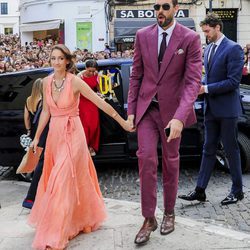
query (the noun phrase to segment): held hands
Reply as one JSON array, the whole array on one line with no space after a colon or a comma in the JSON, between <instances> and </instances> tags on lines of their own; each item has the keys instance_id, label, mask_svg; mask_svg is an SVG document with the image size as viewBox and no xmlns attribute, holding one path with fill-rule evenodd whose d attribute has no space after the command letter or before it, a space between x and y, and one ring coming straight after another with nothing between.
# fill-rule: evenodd
<instances>
[{"instance_id":1,"label":"held hands","mask_svg":"<svg viewBox=\"0 0 250 250\"><path fill-rule=\"evenodd\" d=\"M130 115L129 115L127 120L129 123L131 128L135 128L134 124L134 120L135 116L132 114Z\"/></svg>"},{"instance_id":2,"label":"held hands","mask_svg":"<svg viewBox=\"0 0 250 250\"><path fill-rule=\"evenodd\" d=\"M168 138L167 136L167 142L169 142L173 139L179 138L181 135L181 133L183 129L183 124L180 120L176 119L171 119L166 128L170 128L170 134Z\"/></svg>"},{"instance_id":3,"label":"held hands","mask_svg":"<svg viewBox=\"0 0 250 250\"><path fill-rule=\"evenodd\" d=\"M135 131L134 120L134 115L129 115L127 120L125 121L124 122L123 128L127 131L129 132L133 132Z\"/></svg>"},{"instance_id":4,"label":"held hands","mask_svg":"<svg viewBox=\"0 0 250 250\"><path fill-rule=\"evenodd\" d=\"M134 132L135 130L135 128L131 126L131 122L130 124L129 120L124 120L123 124L122 125L123 129L129 132Z\"/></svg>"}]
</instances>

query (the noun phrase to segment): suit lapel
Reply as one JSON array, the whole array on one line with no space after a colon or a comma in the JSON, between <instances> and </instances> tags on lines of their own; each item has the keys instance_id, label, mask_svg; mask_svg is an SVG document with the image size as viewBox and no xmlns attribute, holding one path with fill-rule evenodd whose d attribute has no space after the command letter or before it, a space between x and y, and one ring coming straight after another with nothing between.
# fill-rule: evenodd
<instances>
[{"instance_id":1,"label":"suit lapel","mask_svg":"<svg viewBox=\"0 0 250 250\"><path fill-rule=\"evenodd\" d=\"M218 59L219 57L219 56L224 49L226 45L227 38L225 36L224 38L217 49L213 57L213 59L210 64L210 67L208 68L208 72L210 71L217 57Z\"/></svg>"},{"instance_id":2,"label":"suit lapel","mask_svg":"<svg viewBox=\"0 0 250 250\"><path fill-rule=\"evenodd\" d=\"M160 70L158 78L158 82L161 79L168 66L182 39L182 35L180 31L180 27L178 23L176 23L176 27L174 29L171 37L164 55ZM158 63L157 61L157 65L158 67Z\"/></svg>"},{"instance_id":3,"label":"suit lapel","mask_svg":"<svg viewBox=\"0 0 250 250\"><path fill-rule=\"evenodd\" d=\"M155 24L152 29L152 32L148 32L147 37L148 50L149 54L149 60L151 61L153 72L154 70L155 75L159 74L158 73L158 31L157 24Z\"/></svg>"},{"instance_id":4,"label":"suit lapel","mask_svg":"<svg viewBox=\"0 0 250 250\"><path fill-rule=\"evenodd\" d=\"M209 44L205 50L204 59L205 72L208 72L209 68L208 70L208 58L209 52L211 48L211 44Z\"/></svg>"}]
</instances>

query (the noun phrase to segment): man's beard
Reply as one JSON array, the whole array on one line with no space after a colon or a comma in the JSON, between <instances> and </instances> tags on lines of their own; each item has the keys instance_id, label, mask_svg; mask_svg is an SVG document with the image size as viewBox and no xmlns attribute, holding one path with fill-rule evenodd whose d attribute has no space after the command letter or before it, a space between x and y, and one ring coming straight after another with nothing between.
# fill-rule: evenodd
<instances>
[{"instance_id":1,"label":"man's beard","mask_svg":"<svg viewBox=\"0 0 250 250\"><path fill-rule=\"evenodd\" d=\"M208 42L211 43L215 42L217 40L217 36L212 36L212 38L211 36L209 40L207 37Z\"/></svg>"},{"instance_id":2,"label":"man's beard","mask_svg":"<svg viewBox=\"0 0 250 250\"><path fill-rule=\"evenodd\" d=\"M164 17L163 21L161 20L160 22L158 18L157 19L158 25L163 28L169 26L169 24L173 21L173 17L166 18L164 15L160 15Z\"/></svg>"}]
</instances>

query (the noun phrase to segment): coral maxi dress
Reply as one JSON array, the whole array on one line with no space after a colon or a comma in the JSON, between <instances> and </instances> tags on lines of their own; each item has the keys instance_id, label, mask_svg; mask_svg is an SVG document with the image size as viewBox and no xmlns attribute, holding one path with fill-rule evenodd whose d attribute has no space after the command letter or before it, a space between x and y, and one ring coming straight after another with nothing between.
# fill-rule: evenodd
<instances>
[{"instance_id":1,"label":"coral maxi dress","mask_svg":"<svg viewBox=\"0 0 250 250\"><path fill-rule=\"evenodd\" d=\"M78 107L79 99L74 97L72 86L72 74L67 73L65 82L65 86L56 104L52 96L52 81L53 75L49 77L46 92L46 100L50 110L51 116L49 131L46 145L43 172L39 184L35 202L28 220L28 223L36 227L36 232L32 247L36 249L43 250L48 246L53 248L62 249L66 247L69 240L75 236L80 232L90 232L96 230L104 220L106 216L105 208L96 173L86 142L84 131L78 113Z\"/></svg>"}]
</instances>

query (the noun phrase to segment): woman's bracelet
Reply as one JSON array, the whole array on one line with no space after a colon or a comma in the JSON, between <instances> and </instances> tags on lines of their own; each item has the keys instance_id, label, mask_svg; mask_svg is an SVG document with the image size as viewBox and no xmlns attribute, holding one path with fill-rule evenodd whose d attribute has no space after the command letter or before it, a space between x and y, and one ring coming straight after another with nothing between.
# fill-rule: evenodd
<instances>
[{"instance_id":1,"label":"woman's bracelet","mask_svg":"<svg viewBox=\"0 0 250 250\"><path fill-rule=\"evenodd\" d=\"M112 114L112 118L114 118L118 115L117 111L116 113Z\"/></svg>"}]
</instances>

